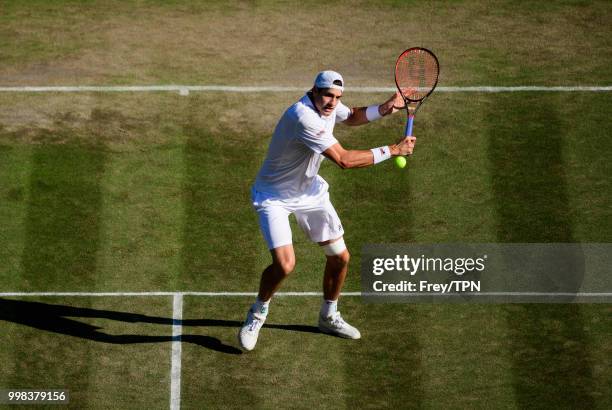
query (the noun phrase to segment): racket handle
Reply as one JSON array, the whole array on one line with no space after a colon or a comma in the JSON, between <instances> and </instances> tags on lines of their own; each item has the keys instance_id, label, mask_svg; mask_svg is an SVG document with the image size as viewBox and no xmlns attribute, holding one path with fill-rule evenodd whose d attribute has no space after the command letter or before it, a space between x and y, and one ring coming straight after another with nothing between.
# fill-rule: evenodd
<instances>
[{"instance_id":1,"label":"racket handle","mask_svg":"<svg viewBox=\"0 0 612 410\"><path fill-rule=\"evenodd\" d=\"M414 115L410 114L412 115L409 115L405 130L405 136L412 136L413 125Z\"/></svg>"}]
</instances>

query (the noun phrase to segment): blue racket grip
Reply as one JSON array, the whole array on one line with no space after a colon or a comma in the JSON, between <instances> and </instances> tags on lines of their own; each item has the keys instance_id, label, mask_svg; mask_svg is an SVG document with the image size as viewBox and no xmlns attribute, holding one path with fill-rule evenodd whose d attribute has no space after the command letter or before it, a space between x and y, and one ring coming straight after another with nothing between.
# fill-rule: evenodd
<instances>
[{"instance_id":1,"label":"blue racket grip","mask_svg":"<svg viewBox=\"0 0 612 410\"><path fill-rule=\"evenodd\" d=\"M408 121L406 125L405 132L405 136L412 136L413 125L414 115L409 115Z\"/></svg>"}]
</instances>

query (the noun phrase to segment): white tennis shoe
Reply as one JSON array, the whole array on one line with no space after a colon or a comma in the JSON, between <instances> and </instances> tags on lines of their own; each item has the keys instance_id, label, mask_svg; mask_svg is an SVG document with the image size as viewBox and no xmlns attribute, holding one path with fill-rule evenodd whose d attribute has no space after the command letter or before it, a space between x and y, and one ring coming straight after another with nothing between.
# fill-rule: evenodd
<instances>
[{"instance_id":1,"label":"white tennis shoe","mask_svg":"<svg viewBox=\"0 0 612 410\"><path fill-rule=\"evenodd\" d=\"M325 318L320 315L319 316L318 328L324 333L330 334L345 338L352 339L360 339L361 337L359 330L344 321L344 320L338 311L326 318Z\"/></svg>"},{"instance_id":2,"label":"white tennis shoe","mask_svg":"<svg viewBox=\"0 0 612 410\"><path fill-rule=\"evenodd\" d=\"M239 333L238 338L240 345L244 350L249 351L253 350L257 342L258 338L259 332L264 323L266 319L265 315L258 314L249 309L246 319Z\"/></svg>"}]
</instances>

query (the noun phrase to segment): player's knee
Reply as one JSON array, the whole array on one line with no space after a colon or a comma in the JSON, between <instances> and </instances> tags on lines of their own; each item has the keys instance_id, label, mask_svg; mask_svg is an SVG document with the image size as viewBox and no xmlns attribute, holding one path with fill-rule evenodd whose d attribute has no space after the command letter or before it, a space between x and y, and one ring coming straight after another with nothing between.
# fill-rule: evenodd
<instances>
[{"instance_id":1,"label":"player's knee","mask_svg":"<svg viewBox=\"0 0 612 410\"><path fill-rule=\"evenodd\" d=\"M295 258L289 257L287 258L283 258L276 261L275 262L275 268L277 272L285 276L289 275L294 269L295 267Z\"/></svg>"},{"instance_id":2,"label":"player's knee","mask_svg":"<svg viewBox=\"0 0 612 410\"><path fill-rule=\"evenodd\" d=\"M339 255L341 263L347 266L350 260L350 253L347 248L345 251L340 255Z\"/></svg>"},{"instance_id":3,"label":"player's knee","mask_svg":"<svg viewBox=\"0 0 612 410\"><path fill-rule=\"evenodd\" d=\"M348 250L348 249L343 250L340 254L328 256L328 260L333 263L333 264L339 268L343 268L347 266L349 264L350 258L350 254Z\"/></svg>"},{"instance_id":4,"label":"player's knee","mask_svg":"<svg viewBox=\"0 0 612 410\"><path fill-rule=\"evenodd\" d=\"M333 264L337 268L343 268L348 265L350 258L350 254L344 242L343 238L341 238L336 241L327 244L322 247L327 257L329 263Z\"/></svg>"}]
</instances>

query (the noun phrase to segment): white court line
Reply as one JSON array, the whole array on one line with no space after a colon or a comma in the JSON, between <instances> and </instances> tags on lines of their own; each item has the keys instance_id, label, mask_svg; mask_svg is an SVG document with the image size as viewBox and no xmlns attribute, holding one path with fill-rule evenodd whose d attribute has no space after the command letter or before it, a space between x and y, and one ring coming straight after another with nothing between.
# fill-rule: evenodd
<instances>
[{"instance_id":1,"label":"white court line","mask_svg":"<svg viewBox=\"0 0 612 410\"><path fill-rule=\"evenodd\" d=\"M232 297L253 296L257 296L257 292L217 292L177 291L175 292L0 292L0 297L53 297L57 296L68 297L127 297L150 296L173 296L177 295L190 296L197 296L220 297L227 296ZM277 292L274 296L322 296L322 292ZM361 292L342 292L341 296L360 296Z\"/></svg>"},{"instance_id":2,"label":"white court line","mask_svg":"<svg viewBox=\"0 0 612 410\"><path fill-rule=\"evenodd\" d=\"M4 292L0 293L0 297L54 297L58 296L71 297L103 297L148 296L167 296L180 297L182 302L182 296L189 296L222 297L250 297L257 296L257 292L207 292L185 291L183 292ZM344 297L367 296L375 296L379 297L390 296L402 296L406 295L415 296L446 296L459 295L482 296L565 296L588 297L612 297L612 292L579 292L575 293L567 292L477 292L451 293L410 293L406 294L402 293L372 293L350 292L344 292L340 295ZM301 297L322 296L322 292L277 292L274 297L291 297L289 296Z\"/></svg>"},{"instance_id":3,"label":"white court line","mask_svg":"<svg viewBox=\"0 0 612 410\"><path fill-rule=\"evenodd\" d=\"M132 296L174 296L175 294L179 294L182 292L6 292L0 293L0 297L17 297L40 296L42 297L47 296L57 296L76 297L80 296L89 297L94 297L117 296L121 297Z\"/></svg>"},{"instance_id":4,"label":"white court line","mask_svg":"<svg viewBox=\"0 0 612 410\"><path fill-rule=\"evenodd\" d=\"M171 383L170 406L170 410L180 410L181 381L181 353L182 349L181 342L182 327L183 295L179 293L175 293L173 299L173 317L172 336L171 371Z\"/></svg>"},{"instance_id":5,"label":"white court line","mask_svg":"<svg viewBox=\"0 0 612 410\"><path fill-rule=\"evenodd\" d=\"M15 93L74 92L177 92L181 95L187 95L191 92L220 92L243 93L268 92L280 93L287 92L303 92L311 87L307 86L300 87L292 86L240 86L218 85L152 85L144 86L128 85L126 86L0 86L0 92ZM607 92L612 91L612 86L607 85L603 86L597 85L593 86L461 86L441 86L436 88L436 93L442 92L453 93L494 93L517 92ZM373 93L384 92L394 92L396 87L346 87L347 92Z\"/></svg>"}]
</instances>

